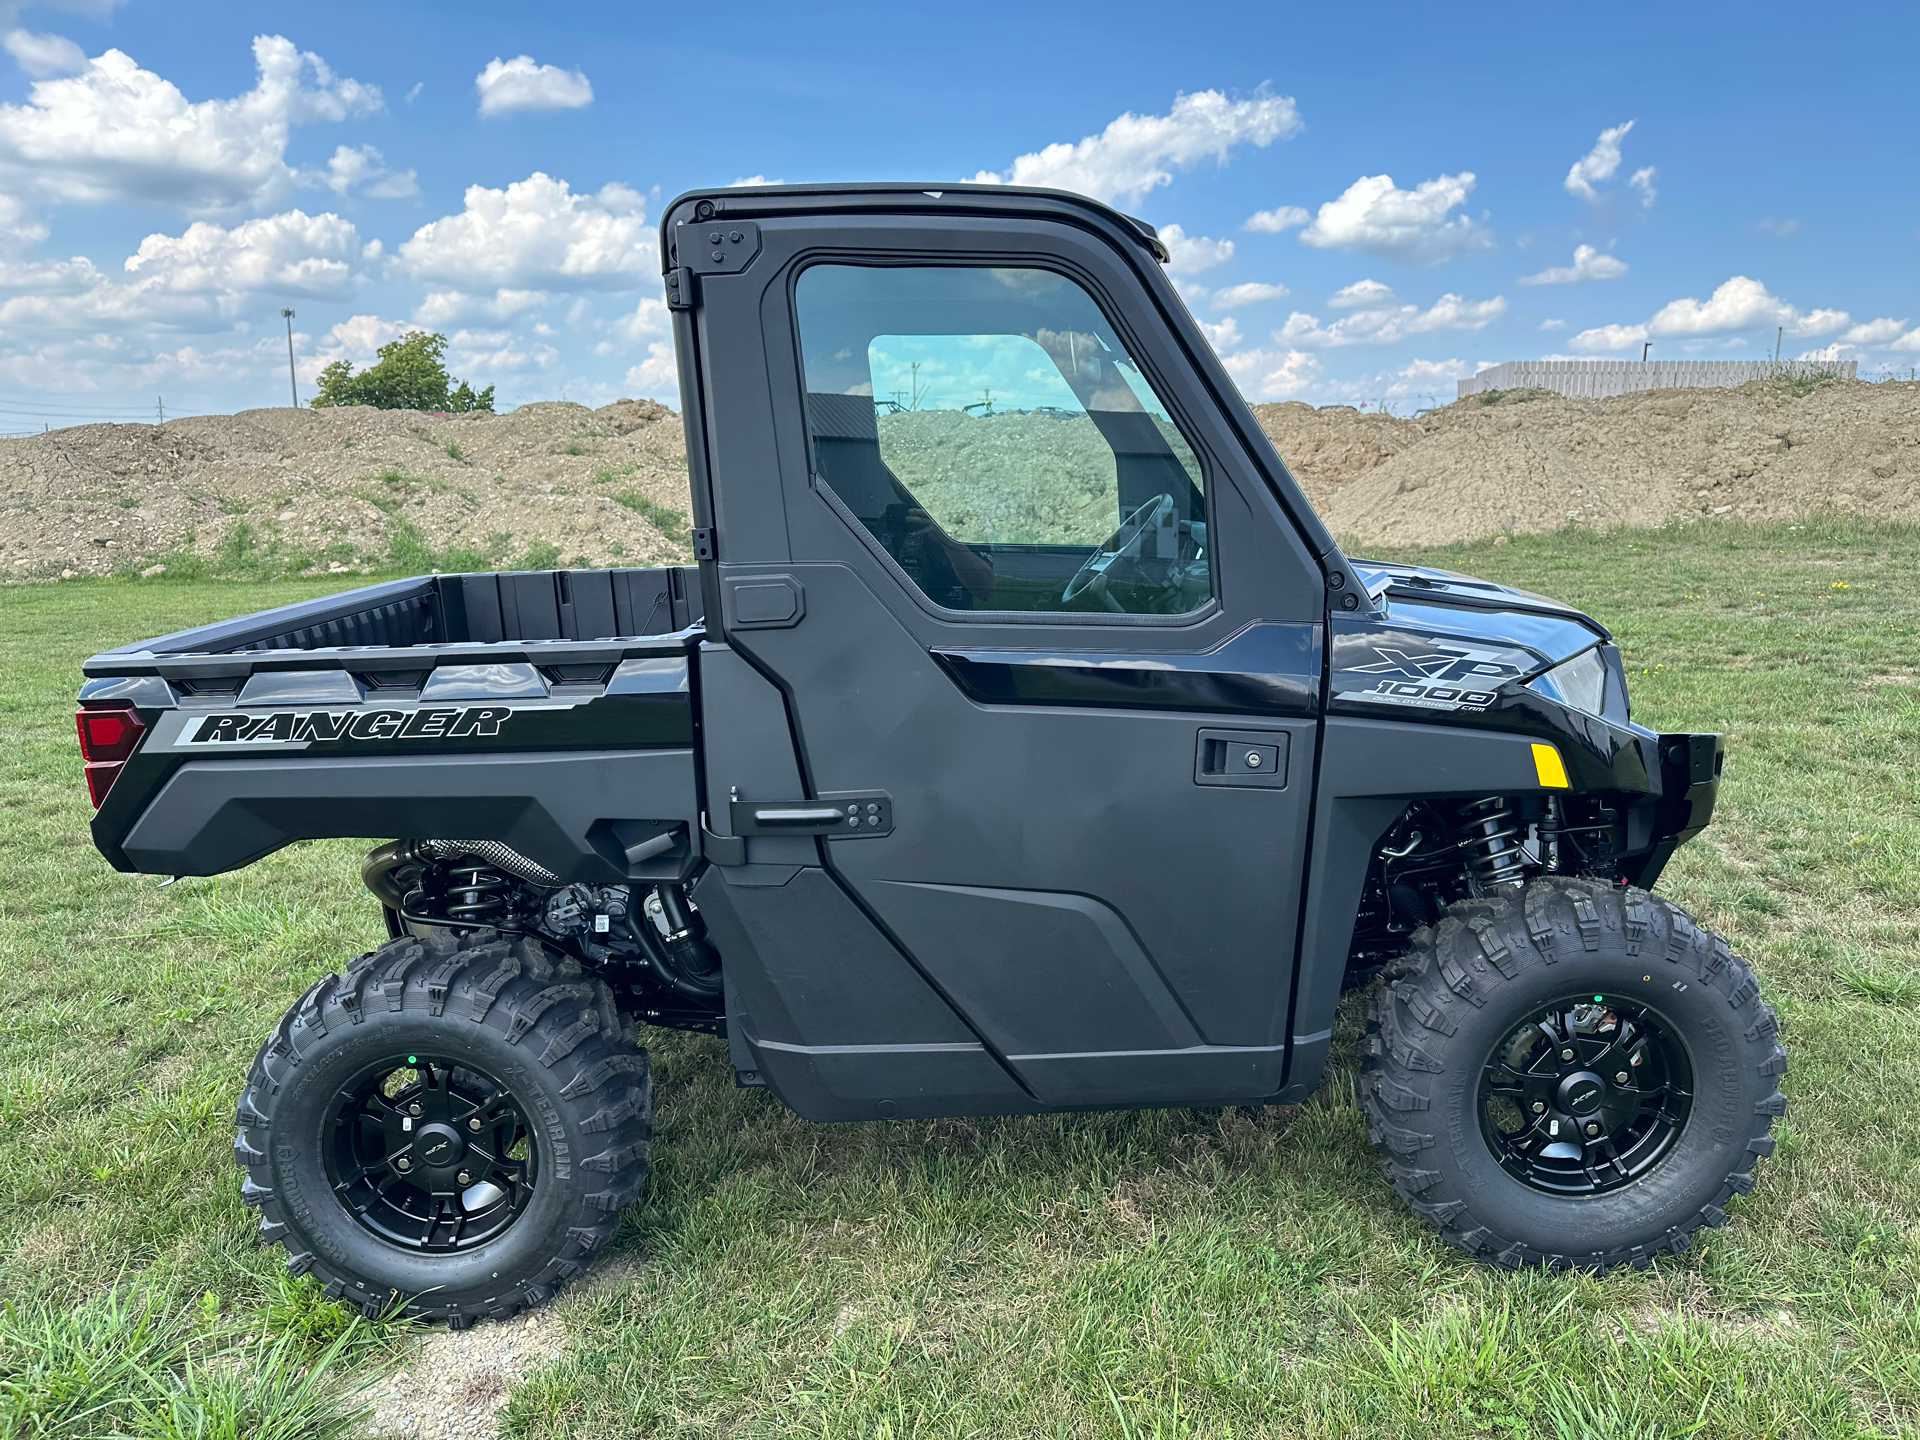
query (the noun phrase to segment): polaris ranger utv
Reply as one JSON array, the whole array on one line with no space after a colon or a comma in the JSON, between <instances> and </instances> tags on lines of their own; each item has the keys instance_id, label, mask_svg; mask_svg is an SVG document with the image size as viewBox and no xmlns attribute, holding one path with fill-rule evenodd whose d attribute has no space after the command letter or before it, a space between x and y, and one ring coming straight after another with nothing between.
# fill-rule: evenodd
<instances>
[{"instance_id":1,"label":"polaris ranger utv","mask_svg":"<svg viewBox=\"0 0 1920 1440\"><path fill-rule=\"evenodd\" d=\"M236 1153L265 1238L355 1304L466 1323L539 1302L590 1261L644 1181L652 1104L641 1025L723 1034L737 1078L817 1121L1299 1102L1320 1082L1343 987L1378 979L1361 1044L1359 1099L1388 1180L1449 1242L1504 1267L1642 1265L1724 1215L1770 1147L1785 1056L1749 968L1653 887L1672 852L1708 823L1723 765L1720 735L1655 733L1631 721L1621 657L1601 624L1554 600L1436 570L1348 559L1314 515L1169 282L1153 229L1078 196L1008 187L856 185L695 191L670 205L661 232L687 434L694 566L437 576L390 582L111 650L88 661L78 720L100 851L122 871L211 876L308 837L380 838L363 869L392 939L311 987L260 1048L238 1105Z\"/></svg>"}]
</instances>

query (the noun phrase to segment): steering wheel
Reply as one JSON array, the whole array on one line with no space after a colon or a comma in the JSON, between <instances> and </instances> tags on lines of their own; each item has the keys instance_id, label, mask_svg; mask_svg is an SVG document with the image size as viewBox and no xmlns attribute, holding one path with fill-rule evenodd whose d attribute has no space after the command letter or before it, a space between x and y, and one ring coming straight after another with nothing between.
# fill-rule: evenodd
<instances>
[{"instance_id":1,"label":"steering wheel","mask_svg":"<svg viewBox=\"0 0 1920 1440\"><path fill-rule=\"evenodd\" d=\"M1070 602L1091 590L1100 598L1106 598L1107 570L1116 560L1139 556L1146 533L1160 528L1175 506L1171 495L1162 494L1138 507L1124 519L1115 531L1094 550L1067 584L1061 598L1063 603Z\"/></svg>"}]
</instances>

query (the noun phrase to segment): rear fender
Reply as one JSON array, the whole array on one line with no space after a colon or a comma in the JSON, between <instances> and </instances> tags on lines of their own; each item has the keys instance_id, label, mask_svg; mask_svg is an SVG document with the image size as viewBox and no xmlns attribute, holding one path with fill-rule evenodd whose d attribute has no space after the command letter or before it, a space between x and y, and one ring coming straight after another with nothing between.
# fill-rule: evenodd
<instances>
[{"instance_id":1,"label":"rear fender","mask_svg":"<svg viewBox=\"0 0 1920 1440\"><path fill-rule=\"evenodd\" d=\"M129 830L121 846L133 869L150 873L206 876L239 868L296 840L335 837L499 840L572 882L615 883L631 878L678 878L653 874L664 860L675 871L691 868L699 813L691 748L454 756L298 756L188 761L177 768ZM670 825L685 826L685 838L668 854L629 867L625 851Z\"/></svg>"}]
</instances>

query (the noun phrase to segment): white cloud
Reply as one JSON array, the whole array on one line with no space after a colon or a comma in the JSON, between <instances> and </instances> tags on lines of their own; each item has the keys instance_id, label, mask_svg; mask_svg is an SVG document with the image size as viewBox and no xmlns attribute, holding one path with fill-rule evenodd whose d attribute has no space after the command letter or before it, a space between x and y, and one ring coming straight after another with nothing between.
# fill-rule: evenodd
<instances>
[{"instance_id":1,"label":"white cloud","mask_svg":"<svg viewBox=\"0 0 1920 1440\"><path fill-rule=\"evenodd\" d=\"M1657 192L1653 183L1657 169L1651 165L1635 170L1629 178L1629 185L1639 193L1643 208L1649 208L1655 203Z\"/></svg>"},{"instance_id":2,"label":"white cloud","mask_svg":"<svg viewBox=\"0 0 1920 1440\"><path fill-rule=\"evenodd\" d=\"M1548 268L1532 275L1521 277L1519 283L1529 285L1573 283L1585 280L1599 280L1615 278L1627 272L1628 266L1614 256L1598 251L1594 246L1583 244L1576 247L1572 263L1568 266Z\"/></svg>"},{"instance_id":3,"label":"white cloud","mask_svg":"<svg viewBox=\"0 0 1920 1440\"><path fill-rule=\"evenodd\" d=\"M310 216L297 209L281 214L249 220L228 229L206 221L192 223L178 238L157 233L146 237L124 266L127 273L150 286L172 292L228 296L262 293L339 299L349 293L363 271L364 247L352 222L332 213Z\"/></svg>"},{"instance_id":4,"label":"white cloud","mask_svg":"<svg viewBox=\"0 0 1920 1440\"><path fill-rule=\"evenodd\" d=\"M1342 288L1329 297L1328 304L1334 308L1348 309L1360 307L1376 307L1394 302L1398 297L1390 286L1369 278L1356 281Z\"/></svg>"},{"instance_id":5,"label":"white cloud","mask_svg":"<svg viewBox=\"0 0 1920 1440\"><path fill-rule=\"evenodd\" d=\"M418 192L416 173L412 168L400 173L386 167L381 153L374 145L367 144L356 147L338 146L329 161L324 183L338 194L345 196L357 188L365 195L374 198L405 198Z\"/></svg>"},{"instance_id":6,"label":"white cloud","mask_svg":"<svg viewBox=\"0 0 1920 1440\"><path fill-rule=\"evenodd\" d=\"M1580 332L1568 343L1576 351L1624 350L1651 338L1708 336L1764 326L1779 326L1793 336L1823 335L1847 328L1850 318L1845 310L1819 309L1803 312L1768 292L1763 283L1744 276L1734 276L1718 287L1706 301L1685 297L1668 303L1644 324L1632 325L1611 324Z\"/></svg>"},{"instance_id":7,"label":"white cloud","mask_svg":"<svg viewBox=\"0 0 1920 1440\"><path fill-rule=\"evenodd\" d=\"M1490 247L1492 240L1483 225L1464 215L1448 220L1448 213L1465 202L1476 181L1471 171L1422 182L1411 191L1398 189L1388 174L1359 178L1338 198L1322 204L1313 223L1300 233L1303 244L1381 256L1414 263L1435 263L1468 251Z\"/></svg>"},{"instance_id":8,"label":"white cloud","mask_svg":"<svg viewBox=\"0 0 1920 1440\"><path fill-rule=\"evenodd\" d=\"M23 71L36 78L77 73L87 67L87 57L80 46L66 37L54 34L37 34L16 28L8 31L1 42Z\"/></svg>"},{"instance_id":9,"label":"white cloud","mask_svg":"<svg viewBox=\"0 0 1920 1440\"><path fill-rule=\"evenodd\" d=\"M465 294L499 289L581 291L620 291L658 283L657 241L645 215L642 195L614 182L591 195L572 192L566 182L537 172L502 189L471 185L465 193L463 211L423 225L397 249L400 265L415 279L438 282Z\"/></svg>"},{"instance_id":10,"label":"white cloud","mask_svg":"<svg viewBox=\"0 0 1920 1440\"><path fill-rule=\"evenodd\" d=\"M616 320L609 328L618 339L630 345L644 338L665 335L671 328L670 316L663 298L648 296L642 298L634 310Z\"/></svg>"},{"instance_id":11,"label":"white cloud","mask_svg":"<svg viewBox=\"0 0 1920 1440\"><path fill-rule=\"evenodd\" d=\"M1171 257L1166 268L1173 274L1193 274L1229 260L1235 251L1233 241L1202 236L1188 236L1178 224L1159 226L1159 237L1167 247Z\"/></svg>"},{"instance_id":12,"label":"white cloud","mask_svg":"<svg viewBox=\"0 0 1920 1440\"><path fill-rule=\"evenodd\" d=\"M1577 197L1591 202L1600 198L1596 184L1612 178L1621 163L1621 143L1636 123L1630 120L1619 125L1603 130L1592 148L1572 165L1563 183L1565 189Z\"/></svg>"},{"instance_id":13,"label":"white cloud","mask_svg":"<svg viewBox=\"0 0 1920 1440\"><path fill-rule=\"evenodd\" d=\"M1317 356L1305 351L1258 350L1226 358L1224 362L1251 400L1303 399L1318 405L1351 404L1367 410L1383 407L1400 414L1452 401L1456 380L1472 372L1472 364L1457 358L1438 360L1416 359L1391 369L1340 379L1323 378Z\"/></svg>"},{"instance_id":14,"label":"white cloud","mask_svg":"<svg viewBox=\"0 0 1920 1440\"><path fill-rule=\"evenodd\" d=\"M1777 218L1764 218L1757 223L1757 228L1778 238L1786 238L1796 233L1800 227L1800 222L1797 217Z\"/></svg>"},{"instance_id":15,"label":"white cloud","mask_svg":"<svg viewBox=\"0 0 1920 1440\"><path fill-rule=\"evenodd\" d=\"M549 299L546 291L502 288L489 295L471 295L456 291L441 290L428 292L415 307L412 317L416 323L436 330L465 322L483 320L498 323L543 307Z\"/></svg>"},{"instance_id":16,"label":"white cloud","mask_svg":"<svg viewBox=\"0 0 1920 1440\"><path fill-rule=\"evenodd\" d=\"M1585 352L1615 351L1628 349L1641 344L1650 337L1646 325L1609 324L1581 331L1567 342L1574 351Z\"/></svg>"},{"instance_id":17,"label":"white cloud","mask_svg":"<svg viewBox=\"0 0 1920 1440\"><path fill-rule=\"evenodd\" d=\"M1310 388L1318 378L1321 366L1318 357L1309 352L1296 349L1277 350L1256 349L1222 357L1223 364L1244 394L1251 400L1262 401L1290 398Z\"/></svg>"},{"instance_id":18,"label":"white cloud","mask_svg":"<svg viewBox=\"0 0 1920 1440\"><path fill-rule=\"evenodd\" d=\"M1217 323L1199 321L1200 327L1215 350L1222 353L1236 349L1243 341L1235 317L1230 316Z\"/></svg>"},{"instance_id":19,"label":"white cloud","mask_svg":"<svg viewBox=\"0 0 1920 1440\"><path fill-rule=\"evenodd\" d=\"M1248 304L1277 300L1285 297L1290 293L1287 287L1281 284L1260 282L1246 282L1221 288L1212 295L1212 304L1219 309L1229 309Z\"/></svg>"},{"instance_id":20,"label":"white cloud","mask_svg":"<svg viewBox=\"0 0 1920 1440\"><path fill-rule=\"evenodd\" d=\"M1255 212L1244 224L1244 228L1257 232L1272 233L1281 233L1289 229L1305 225L1311 218L1310 212L1299 206L1280 206L1272 209Z\"/></svg>"},{"instance_id":21,"label":"white cloud","mask_svg":"<svg viewBox=\"0 0 1920 1440\"><path fill-rule=\"evenodd\" d=\"M147 354L165 337L189 333L236 332L285 299L311 298L337 303L350 297L378 252L377 242L363 243L352 223L334 214L310 215L297 210L243 222L229 229L211 222L196 222L180 235L149 234L115 277L83 258L46 264L0 265L0 288L21 291L0 303L0 332L10 341L42 346L86 337L116 352L120 364L136 351ZM46 387L44 375L31 388Z\"/></svg>"},{"instance_id":22,"label":"white cloud","mask_svg":"<svg viewBox=\"0 0 1920 1440\"><path fill-rule=\"evenodd\" d=\"M1846 331L1842 339L1849 344L1864 346L1881 346L1901 336L1906 326L1906 320L1883 317L1854 325Z\"/></svg>"},{"instance_id":23,"label":"white cloud","mask_svg":"<svg viewBox=\"0 0 1920 1440\"><path fill-rule=\"evenodd\" d=\"M1504 313L1507 305L1503 297L1472 303L1455 294L1444 294L1426 311L1412 304L1358 310L1325 327L1312 315L1294 311L1282 328L1274 332L1275 342L1291 346L1334 347L1357 344L1394 344L1412 335L1444 330L1480 330Z\"/></svg>"},{"instance_id":24,"label":"white cloud","mask_svg":"<svg viewBox=\"0 0 1920 1440\"><path fill-rule=\"evenodd\" d=\"M447 358L450 371L489 375L548 371L559 359L558 351L550 345L518 336L509 330L472 330L460 329L449 335Z\"/></svg>"},{"instance_id":25,"label":"white cloud","mask_svg":"<svg viewBox=\"0 0 1920 1440\"><path fill-rule=\"evenodd\" d=\"M1920 351L1920 326L1888 343L1887 349L1901 351Z\"/></svg>"},{"instance_id":26,"label":"white cloud","mask_svg":"<svg viewBox=\"0 0 1920 1440\"><path fill-rule=\"evenodd\" d=\"M298 331L295 338L302 351L298 368L303 382L314 383L321 369L335 360L346 359L359 366L374 362L379 348L420 327L414 324L370 315L356 315L331 326L315 348L309 352L310 337Z\"/></svg>"},{"instance_id":27,"label":"white cloud","mask_svg":"<svg viewBox=\"0 0 1920 1440\"><path fill-rule=\"evenodd\" d=\"M1189 170L1208 158L1223 165L1236 144L1263 146L1298 133L1303 122L1291 97L1263 95L1233 102L1218 90L1177 95L1168 114L1160 116L1123 113L1100 132L1072 144L1061 142L1017 157L1006 172L979 171L973 183L1006 183L1074 190L1109 203L1134 203L1153 189L1171 183L1174 169Z\"/></svg>"},{"instance_id":28,"label":"white cloud","mask_svg":"<svg viewBox=\"0 0 1920 1440\"><path fill-rule=\"evenodd\" d=\"M677 364L671 342L662 340L650 344L647 358L627 371L624 378L624 383L629 392L639 396L672 400L677 397Z\"/></svg>"},{"instance_id":29,"label":"white cloud","mask_svg":"<svg viewBox=\"0 0 1920 1440\"><path fill-rule=\"evenodd\" d=\"M1819 335L1845 327L1849 318L1844 310L1818 309L1804 313L1769 293L1761 282L1735 275L1716 289L1706 302L1686 297L1667 303L1647 324L1652 335L1714 334L1764 324L1781 325L1794 335Z\"/></svg>"},{"instance_id":30,"label":"white cloud","mask_svg":"<svg viewBox=\"0 0 1920 1440\"><path fill-rule=\"evenodd\" d=\"M587 106L594 99L591 84L580 70L567 71L557 66L536 63L530 55L521 54L508 61L495 56L474 79L479 97L479 114L486 118L520 112L575 109Z\"/></svg>"},{"instance_id":31,"label":"white cloud","mask_svg":"<svg viewBox=\"0 0 1920 1440\"><path fill-rule=\"evenodd\" d=\"M1548 318L1541 321L1537 328L1542 331L1553 332L1565 329L1567 323L1564 319L1554 318Z\"/></svg>"},{"instance_id":32,"label":"white cloud","mask_svg":"<svg viewBox=\"0 0 1920 1440\"><path fill-rule=\"evenodd\" d=\"M299 179L284 160L291 125L371 113L381 107L378 88L333 74L323 60L280 36L259 36L252 42L258 83L240 97L189 103L173 84L140 66L118 49L108 49L73 77L38 80L25 103L0 105L0 176L62 201L161 202L192 211L217 211L272 201Z\"/></svg>"},{"instance_id":33,"label":"white cloud","mask_svg":"<svg viewBox=\"0 0 1920 1440\"><path fill-rule=\"evenodd\" d=\"M770 178L757 173L751 176L739 177L728 183L730 188L778 185L786 182L778 178Z\"/></svg>"}]
</instances>

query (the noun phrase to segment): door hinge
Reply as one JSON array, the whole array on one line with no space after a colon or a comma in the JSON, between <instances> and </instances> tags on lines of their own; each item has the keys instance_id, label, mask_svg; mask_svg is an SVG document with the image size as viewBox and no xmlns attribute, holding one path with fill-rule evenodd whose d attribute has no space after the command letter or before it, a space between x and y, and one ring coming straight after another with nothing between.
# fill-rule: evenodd
<instances>
[{"instance_id":1,"label":"door hinge","mask_svg":"<svg viewBox=\"0 0 1920 1440\"><path fill-rule=\"evenodd\" d=\"M713 528L697 527L690 532L695 559L699 561L711 561L717 559L717 550Z\"/></svg>"},{"instance_id":2,"label":"door hinge","mask_svg":"<svg viewBox=\"0 0 1920 1440\"><path fill-rule=\"evenodd\" d=\"M757 255L761 247L760 227L752 221L714 219L680 225L676 231L673 256L681 266L688 267L702 275L722 275L736 273L746 268Z\"/></svg>"},{"instance_id":3,"label":"door hinge","mask_svg":"<svg viewBox=\"0 0 1920 1440\"><path fill-rule=\"evenodd\" d=\"M694 273L689 267L681 266L669 270L665 276L666 298L668 310L691 310L697 305L697 284Z\"/></svg>"}]
</instances>

